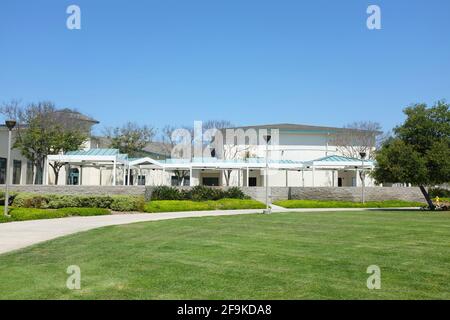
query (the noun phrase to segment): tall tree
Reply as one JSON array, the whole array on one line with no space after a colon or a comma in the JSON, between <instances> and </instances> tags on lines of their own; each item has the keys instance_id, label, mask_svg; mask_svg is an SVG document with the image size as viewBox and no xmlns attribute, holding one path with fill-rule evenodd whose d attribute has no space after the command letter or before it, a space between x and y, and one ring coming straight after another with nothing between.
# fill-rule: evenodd
<instances>
[{"instance_id":1,"label":"tall tree","mask_svg":"<svg viewBox=\"0 0 450 320\"><path fill-rule=\"evenodd\" d=\"M156 129L150 126L141 126L132 122L128 122L120 127L105 128L105 135L110 141L110 147L113 148L119 149L121 153L127 154L132 157L137 157L142 155L144 147L152 141L156 133Z\"/></svg>"},{"instance_id":2,"label":"tall tree","mask_svg":"<svg viewBox=\"0 0 450 320\"><path fill-rule=\"evenodd\" d=\"M377 165L373 173L374 178L379 182L400 183L409 183L419 186L430 208L435 209L426 187L450 182L450 117L449 104L440 101L430 108L425 104L416 104L403 110L407 117L404 123L394 129L394 136L386 141L376 155Z\"/></svg>"},{"instance_id":3,"label":"tall tree","mask_svg":"<svg viewBox=\"0 0 450 320\"><path fill-rule=\"evenodd\" d=\"M16 140L14 145L28 160L32 161L36 169L35 184L43 184L43 171L46 157L51 154L57 154L69 151L78 150L88 137L88 133L84 124L77 121L63 113L57 111L53 103L45 101L23 107L16 101L12 101L10 104L5 104L0 108L0 112L6 116L15 119L18 123ZM57 184L60 170L64 164L59 162L50 163L55 175L55 184Z\"/></svg>"}]
</instances>

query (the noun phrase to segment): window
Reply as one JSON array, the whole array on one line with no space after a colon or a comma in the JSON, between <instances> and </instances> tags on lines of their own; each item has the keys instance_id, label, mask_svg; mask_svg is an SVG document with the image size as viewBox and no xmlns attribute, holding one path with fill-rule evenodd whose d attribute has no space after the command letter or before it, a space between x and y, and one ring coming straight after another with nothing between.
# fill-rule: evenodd
<instances>
[{"instance_id":1,"label":"window","mask_svg":"<svg viewBox=\"0 0 450 320\"><path fill-rule=\"evenodd\" d=\"M190 184L190 178L189 176L185 177L180 182L177 176L172 176L171 179L171 186L178 186L182 185L185 186L189 186Z\"/></svg>"},{"instance_id":2,"label":"window","mask_svg":"<svg viewBox=\"0 0 450 320\"><path fill-rule=\"evenodd\" d=\"M203 179L202 181L204 186L219 186L219 178L217 177L203 177Z\"/></svg>"},{"instance_id":3,"label":"window","mask_svg":"<svg viewBox=\"0 0 450 320\"><path fill-rule=\"evenodd\" d=\"M79 183L79 169L77 168L73 168L69 170L68 181L69 183L67 184L72 185L78 185Z\"/></svg>"},{"instance_id":4,"label":"window","mask_svg":"<svg viewBox=\"0 0 450 320\"><path fill-rule=\"evenodd\" d=\"M7 159L5 158L0 158L0 184L5 184L6 180L6 169Z\"/></svg>"},{"instance_id":5,"label":"window","mask_svg":"<svg viewBox=\"0 0 450 320\"><path fill-rule=\"evenodd\" d=\"M145 175L138 175L138 185L145 185Z\"/></svg>"},{"instance_id":6,"label":"window","mask_svg":"<svg viewBox=\"0 0 450 320\"><path fill-rule=\"evenodd\" d=\"M257 185L257 178L255 177L249 177L249 187L256 187Z\"/></svg>"},{"instance_id":7,"label":"window","mask_svg":"<svg viewBox=\"0 0 450 320\"><path fill-rule=\"evenodd\" d=\"M12 183L15 184L20 184L21 182L21 170L22 162L19 160L14 160L13 163L13 178Z\"/></svg>"},{"instance_id":8,"label":"window","mask_svg":"<svg viewBox=\"0 0 450 320\"><path fill-rule=\"evenodd\" d=\"M34 170L34 166L33 162L28 160L27 163L26 180L26 184L33 184Z\"/></svg>"}]
</instances>

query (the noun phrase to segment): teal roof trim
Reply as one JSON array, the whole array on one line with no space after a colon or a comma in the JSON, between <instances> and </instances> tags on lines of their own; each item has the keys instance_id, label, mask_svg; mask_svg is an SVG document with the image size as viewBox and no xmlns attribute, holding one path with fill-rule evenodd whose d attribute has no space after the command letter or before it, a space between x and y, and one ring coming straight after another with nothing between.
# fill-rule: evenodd
<instances>
[{"instance_id":1,"label":"teal roof trim","mask_svg":"<svg viewBox=\"0 0 450 320\"><path fill-rule=\"evenodd\" d=\"M329 156L313 160L315 162L352 162L356 161L360 162L363 160L361 159L348 157L333 155L331 156ZM368 162L373 162L370 160L366 159L363 161Z\"/></svg>"},{"instance_id":2,"label":"teal roof trim","mask_svg":"<svg viewBox=\"0 0 450 320\"><path fill-rule=\"evenodd\" d=\"M65 153L65 155L74 156L112 156L119 155L119 150L117 149L91 149L87 150L83 150L71 151Z\"/></svg>"}]
</instances>

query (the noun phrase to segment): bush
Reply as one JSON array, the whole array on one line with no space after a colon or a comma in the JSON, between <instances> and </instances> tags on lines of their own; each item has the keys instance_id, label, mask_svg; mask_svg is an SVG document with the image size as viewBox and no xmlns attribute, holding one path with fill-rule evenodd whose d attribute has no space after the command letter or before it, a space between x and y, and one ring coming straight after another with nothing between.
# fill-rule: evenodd
<instances>
[{"instance_id":1,"label":"bush","mask_svg":"<svg viewBox=\"0 0 450 320\"><path fill-rule=\"evenodd\" d=\"M227 190L223 190L219 188L216 188L204 186L196 186L190 189L179 189L175 187L163 186L155 187L152 193L151 200L188 200L199 201L218 200L227 198L230 199L250 199L243 192L240 188L236 187L232 187Z\"/></svg>"},{"instance_id":2,"label":"bush","mask_svg":"<svg viewBox=\"0 0 450 320\"><path fill-rule=\"evenodd\" d=\"M442 198L449 198L450 196L450 190L448 189L436 187L437 188L430 188L429 191L430 196L433 198L437 197Z\"/></svg>"},{"instance_id":3,"label":"bush","mask_svg":"<svg viewBox=\"0 0 450 320\"><path fill-rule=\"evenodd\" d=\"M216 188L212 188L204 186L194 186L190 191L190 198L194 201L202 201L213 200L217 200L221 199L225 197L225 192L220 189Z\"/></svg>"},{"instance_id":4,"label":"bush","mask_svg":"<svg viewBox=\"0 0 450 320\"><path fill-rule=\"evenodd\" d=\"M94 208L111 209L117 211L143 211L144 207L144 201L143 197L129 196L93 196L71 195L42 195L23 193L16 196L13 203L14 206L20 208L54 209L67 208Z\"/></svg>"},{"instance_id":5,"label":"bush","mask_svg":"<svg viewBox=\"0 0 450 320\"><path fill-rule=\"evenodd\" d=\"M150 198L153 200L180 200L181 198L181 194L179 190L179 189L173 187L165 186L159 186L154 188Z\"/></svg>"},{"instance_id":6,"label":"bush","mask_svg":"<svg viewBox=\"0 0 450 320\"><path fill-rule=\"evenodd\" d=\"M102 208L72 208L50 209L23 208L22 208L11 208L10 213L11 217L6 217L0 218L0 223L6 222L17 221L35 220L42 219L51 219L67 217L74 216L88 216L105 215L110 214L110 210Z\"/></svg>"},{"instance_id":7,"label":"bush","mask_svg":"<svg viewBox=\"0 0 450 320\"><path fill-rule=\"evenodd\" d=\"M131 196L113 196L113 201L111 205L111 209L115 211L123 211L121 212L130 211L136 211L143 212L145 207L145 202L143 197Z\"/></svg>"},{"instance_id":8,"label":"bush","mask_svg":"<svg viewBox=\"0 0 450 320\"><path fill-rule=\"evenodd\" d=\"M244 193L240 188L236 187L232 187L225 191L225 198L234 199L249 199L251 198L246 195Z\"/></svg>"}]
</instances>

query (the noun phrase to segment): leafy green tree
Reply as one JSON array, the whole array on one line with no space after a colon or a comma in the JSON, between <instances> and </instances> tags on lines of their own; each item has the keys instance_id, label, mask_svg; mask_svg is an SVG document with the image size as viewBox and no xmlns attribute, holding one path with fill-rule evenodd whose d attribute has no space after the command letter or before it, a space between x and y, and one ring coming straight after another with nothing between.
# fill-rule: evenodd
<instances>
[{"instance_id":1,"label":"leafy green tree","mask_svg":"<svg viewBox=\"0 0 450 320\"><path fill-rule=\"evenodd\" d=\"M403 110L407 117L404 123L394 129L394 136L386 141L376 153L376 159L377 165L373 173L374 178L379 182L402 183L409 183L419 186L431 209L435 208L430 198L426 187L442 184L450 181L450 116L449 105L443 101L439 101L434 106L429 108L424 104L417 104Z\"/></svg>"},{"instance_id":2,"label":"leafy green tree","mask_svg":"<svg viewBox=\"0 0 450 320\"><path fill-rule=\"evenodd\" d=\"M117 149L122 153L127 154L132 157L136 157L145 154L143 150L153 139L157 131L153 127L145 126L140 126L137 124L132 122L128 122L121 127L107 128L105 130L105 135L110 141L110 147Z\"/></svg>"},{"instance_id":3,"label":"leafy green tree","mask_svg":"<svg viewBox=\"0 0 450 320\"><path fill-rule=\"evenodd\" d=\"M43 184L43 171L47 155L62 153L68 151L78 150L88 137L88 131L84 123L78 121L64 113L58 112L52 102L42 102L24 107L16 102L2 106L0 112L3 114L18 121L17 134L14 148L19 149L24 156L32 162L36 168L35 184ZM57 184L60 170L64 163L59 162L49 163L55 174L55 184Z\"/></svg>"}]
</instances>

